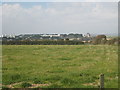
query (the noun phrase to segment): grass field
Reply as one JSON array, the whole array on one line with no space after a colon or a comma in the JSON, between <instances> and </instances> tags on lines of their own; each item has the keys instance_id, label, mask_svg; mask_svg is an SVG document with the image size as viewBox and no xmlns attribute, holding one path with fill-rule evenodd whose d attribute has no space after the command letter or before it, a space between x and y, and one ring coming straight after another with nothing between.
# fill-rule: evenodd
<instances>
[{"instance_id":1,"label":"grass field","mask_svg":"<svg viewBox=\"0 0 120 90\"><path fill-rule=\"evenodd\" d=\"M2 50L3 48L3 62L2 60L3 65L2 67L3 73L3 87L13 87L17 88L24 87L24 83L27 87L26 82L28 85L28 83L32 85L33 87L48 88L98 88L99 84L99 75L104 72L105 78L105 88L117 88L118 86L118 50L117 46L99 45L3 45Z\"/></svg>"}]
</instances>

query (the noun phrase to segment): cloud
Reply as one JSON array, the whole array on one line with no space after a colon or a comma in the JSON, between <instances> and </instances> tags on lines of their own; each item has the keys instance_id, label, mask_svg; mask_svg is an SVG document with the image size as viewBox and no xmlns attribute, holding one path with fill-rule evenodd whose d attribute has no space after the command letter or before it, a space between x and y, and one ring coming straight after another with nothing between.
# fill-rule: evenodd
<instances>
[{"instance_id":1,"label":"cloud","mask_svg":"<svg viewBox=\"0 0 120 90\"><path fill-rule=\"evenodd\" d=\"M48 0L50 1L46 0L28 0L30 1L26 0L4 0L4 2L119 2L119 0Z\"/></svg>"},{"instance_id":2,"label":"cloud","mask_svg":"<svg viewBox=\"0 0 120 90\"><path fill-rule=\"evenodd\" d=\"M31 8L26 8L21 6L23 5L19 4L3 4L2 9L3 7L3 34L12 34L31 33L67 33L71 32L84 33L90 32L91 33L105 33L110 32L112 33L117 31L117 3L48 3L46 8L41 5L31 6Z\"/></svg>"}]
</instances>

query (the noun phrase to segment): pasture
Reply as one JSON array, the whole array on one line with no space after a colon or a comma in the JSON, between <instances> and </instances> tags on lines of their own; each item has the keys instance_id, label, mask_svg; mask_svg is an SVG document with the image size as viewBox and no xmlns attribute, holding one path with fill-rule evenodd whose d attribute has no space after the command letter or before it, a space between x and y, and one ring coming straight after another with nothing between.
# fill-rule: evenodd
<instances>
[{"instance_id":1,"label":"pasture","mask_svg":"<svg viewBox=\"0 0 120 90\"><path fill-rule=\"evenodd\" d=\"M99 86L99 75L104 72L105 78L105 88L117 88L118 86L118 48L117 46L103 45L3 45L2 50L2 73L3 75L2 80L3 87L7 87L12 88L12 87L17 88L27 87L40 88L98 88Z\"/></svg>"}]
</instances>

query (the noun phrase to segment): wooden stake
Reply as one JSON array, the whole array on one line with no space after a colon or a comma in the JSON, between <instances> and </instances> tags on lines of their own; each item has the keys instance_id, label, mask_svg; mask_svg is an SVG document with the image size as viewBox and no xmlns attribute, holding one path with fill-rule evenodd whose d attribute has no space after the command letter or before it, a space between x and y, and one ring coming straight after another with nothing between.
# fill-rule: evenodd
<instances>
[{"instance_id":1,"label":"wooden stake","mask_svg":"<svg viewBox=\"0 0 120 90\"><path fill-rule=\"evenodd\" d=\"M100 88L104 88L104 74L101 74L100 77Z\"/></svg>"}]
</instances>

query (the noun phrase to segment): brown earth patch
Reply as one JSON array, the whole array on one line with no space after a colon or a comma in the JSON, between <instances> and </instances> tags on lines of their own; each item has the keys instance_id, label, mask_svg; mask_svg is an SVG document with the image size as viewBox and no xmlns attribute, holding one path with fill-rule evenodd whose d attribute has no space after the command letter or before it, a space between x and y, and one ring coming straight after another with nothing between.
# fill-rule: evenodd
<instances>
[{"instance_id":1,"label":"brown earth patch","mask_svg":"<svg viewBox=\"0 0 120 90\"><path fill-rule=\"evenodd\" d=\"M42 86L49 86L51 84L32 84L32 86L28 88L36 88Z\"/></svg>"},{"instance_id":2,"label":"brown earth patch","mask_svg":"<svg viewBox=\"0 0 120 90\"><path fill-rule=\"evenodd\" d=\"M51 84L31 84L32 86L26 88L35 88L43 86L49 86ZM20 83L16 83L8 85L4 85L0 84L2 86L4 86L8 88L16 88L13 86L24 83L22 82L18 82Z\"/></svg>"}]
</instances>

